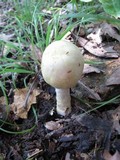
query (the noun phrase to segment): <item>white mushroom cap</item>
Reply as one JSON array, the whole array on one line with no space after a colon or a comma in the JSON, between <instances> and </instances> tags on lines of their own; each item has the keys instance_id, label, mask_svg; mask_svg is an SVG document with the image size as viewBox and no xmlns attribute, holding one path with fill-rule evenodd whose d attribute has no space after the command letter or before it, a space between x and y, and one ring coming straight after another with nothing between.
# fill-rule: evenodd
<instances>
[{"instance_id":1,"label":"white mushroom cap","mask_svg":"<svg viewBox=\"0 0 120 160\"><path fill-rule=\"evenodd\" d=\"M45 50L42 57L41 69L43 77L46 82L52 86L56 88L62 88L64 89L74 87L79 79L80 79L83 70L84 64L83 55L82 57L81 51L77 46L70 42L66 40L58 40L60 41L56 41L50 44Z\"/></svg>"}]
</instances>

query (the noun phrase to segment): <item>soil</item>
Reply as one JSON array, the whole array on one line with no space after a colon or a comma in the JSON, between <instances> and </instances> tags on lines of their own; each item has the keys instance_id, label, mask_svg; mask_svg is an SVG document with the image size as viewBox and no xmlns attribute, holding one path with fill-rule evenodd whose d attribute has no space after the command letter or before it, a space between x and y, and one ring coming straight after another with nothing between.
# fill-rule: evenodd
<instances>
[{"instance_id":1,"label":"soil","mask_svg":"<svg viewBox=\"0 0 120 160\"><path fill-rule=\"evenodd\" d=\"M6 133L1 130L0 137L0 153L1 159L12 160L36 159L41 160L67 160L71 159L78 160L86 159L91 160L95 159L96 160L104 160L103 156L104 150L109 150L113 154L116 150L120 152L120 137L118 132L113 127L113 122L112 118L113 110L115 111L115 108L118 107L118 104L111 105L107 105L103 108L93 112L84 114L84 110L88 110L86 106L72 96L72 106L73 106L71 114L65 117L61 117L55 112L51 113L51 109L55 108L55 92L53 87L46 85L44 81L42 85L43 87L43 91L37 98L37 102L34 106L38 117L37 121L35 120L35 116L32 109L30 111L26 120L21 119L15 120L12 111L9 115L8 121L14 123L13 127L9 126L8 124L4 124L1 128L12 131L22 131L31 128L35 125L35 128L27 133L23 134L12 134ZM45 94L50 94L50 99L45 98Z\"/></svg>"},{"instance_id":2,"label":"soil","mask_svg":"<svg viewBox=\"0 0 120 160\"><path fill-rule=\"evenodd\" d=\"M107 150L110 155L111 160L118 160L120 156L118 153L117 159L112 159L113 155L117 152L120 153L120 83L115 82L116 77L112 78L112 84L107 84L108 80L112 75L120 66L120 60L119 56L113 58L99 57L96 58L96 56L91 54L86 48L84 54L85 59L90 60L96 60L103 63L99 63L95 66L101 71L98 74L95 69L91 72L89 68L89 73L83 73L81 80L76 87L71 89L72 105L72 112L64 117L57 114L55 109L56 107L55 91L53 87L49 86L43 79L41 73L28 77L27 74L18 74L16 81L16 86L19 90L25 87L24 84L24 80L27 77L27 81L29 83L34 83L34 77L37 84L32 89L28 95L32 93L36 87L40 93L36 96L36 103L32 104L32 106L29 111L26 119L18 118L12 110L8 114L5 106L0 100L0 160L108 160L105 155ZM13 103L15 94L13 84L11 84L12 80L11 74L5 83L6 85L6 92L8 96L9 105ZM115 45L120 43L116 39L110 38L110 44L107 40L107 44L111 45ZM1 98L3 94L1 89L0 94ZM120 49L118 49L118 56L120 53ZM81 35L86 39L86 35ZM105 44L107 37L103 42ZM84 47L78 43L79 46ZM75 43L76 39L73 38Z\"/></svg>"}]
</instances>

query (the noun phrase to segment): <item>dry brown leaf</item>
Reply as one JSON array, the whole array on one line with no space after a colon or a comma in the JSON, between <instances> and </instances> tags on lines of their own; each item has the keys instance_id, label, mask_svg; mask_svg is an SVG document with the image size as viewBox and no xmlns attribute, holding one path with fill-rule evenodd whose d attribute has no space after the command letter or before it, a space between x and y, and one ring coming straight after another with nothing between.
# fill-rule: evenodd
<instances>
[{"instance_id":1,"label":"dry brown leaf","mask_svg":"<svg viewBox=\"0 0 120 160\"><path fill-rule=\"evenodd\" d=\"M5 105L6 104L5 97L3 96L1 97L0 98L0 105Z\"/></svg>"},{"instance_id":2,"label":"dry brown leaf","mask_svg":"<svg viewBox=\"0 0 120 160\"><path fill-rule=\"evenodd\" d=\"M41 150L37 148L34 149L29 151L29 153L27 155L27 159L33 159L33 157L34 157L40 153L44 151L41 149Z\"/></svg>"},{"instance_id":3,"label":"dry brown leaf","mask_svg":"<svg viewBox=\"0 0 120 160\"><path fill-rule=\"evenodd\" d=\"M4 3L0 1L0 6L1 8L4 4Z\"/></svg>"},{"instance_id":4,"label":"dry brown leaf","mask_svg":"<svg viewBox=\"0 0 120 160\"><path fill-rule=\"evenodd\" d=\"M45 127L50 130L57 130L61 128L62 126L59 122L51 121L45 123Z\"/></svg>"},{"instance_id":5,"label":"dry brown leaf","mask_svg":"<svg viewBox=\"0 0 120 160\"><path fill-rule=\"evenodd\" d=\"M56 3L57 4L67 2L67 0L56 0L55 4Z\"/></svg>"},{"instance_id":6,"label":"dry brown leaf","mask_svg":"<svg viewBox=\"0 0 120 160\"><path fill-rule=\"evenodd\" d=\"M68 151L65 156L65 160L71 160L70 155L70 153Z\"/></svg>"},{"instance_id":7,"label":"dry brown leaf","mask_svg":"<svg viewBox=\"0 0 120 160\"><path fill-rule=\"evenodd\" d=\"M49 148L49 152L52 153L55 151L56 147L56 142L54 141L49 141L48 148Z\"/></svg>"},{"instance_id":8,"label":"dry brown leaf","mask_svg":"<svg viewBox=\"0 0 120 160\"><path fill-rule=\"evenodd\" d=\"M93 33L91 33L86 37L90 40L91 40L96 43L99 44L102 42L102 36L101 38L102 32L100 28L96 28Z\"/></svg>"},{"instance_id":9,"label":"dry brown leaf","mask_svg":"<svg viewBox=\"0 0 120 160\"><path fill-rule=\"evenodd\" d=\"M84 66L83 73L86 74L95 72L96 73L100 73L101 71L99 68L92 66L88 64L84 64Z\"/></svg>"},{"instance_id":10,"label":"dry brown leaf","mask_svg":"<svg viewBox=\"0 0 120 160\"><path fill-rule=\"evenodd\" d=\"M110 24L106 23L102 23L101 25L102 31L104 34L107 34L111 37L119 41L120 43L120 36L115 29L116 28L113 28Z\"/></svg>"},{"instance_id":11,"label":"dry brown leaf","mask_svg":"<svg viewBox=\"0 0 120 160\"><path fill-rule=\"evenodd\" d=\"M120 43L120 36L117 32L117 28L113 27L111 24L105 23L101 23L103 24L97 24L99 25L95 26L94 31L93 29L92 33L91 33L86 37L89 39L97 43L98 44L100 44L102 41L102 35L107 35L119 41Z\"/></svg>"},{"instance_id":12,"label":"dry brown leaf","mask_svg":"<svg viewBox=\"0 0 120 160\"><path fill-rule=\"evenodd\" d=\"M13 40L14 34L10 34L8 35L4 34L0 34L0 40L7 41L11 40L12 38Z\"/></svg>"},{"instance_id":13,"label":"dry brown leaf","mask_svg":"<svg viewBox=\"0 0 120 160\"><path fill-rule=\"evenodd\" d=\"M39 49L41 48L39 48L34 45L30 45L30 48L32 52L32 58L35 59L36 59L41 62L42 56L42 51Z\"/></svg>"},{"instance_id":14,"label":"dry brown leaf","mask_svg":"<svg viewBox=\"0 0 120 160\"><path fill-rule=\"evenodd\" d=\"M112 112L113 124L113 130L114 128L117 132L118 130L119 135L120 133L120 106L118 107Z\"/></svg>"},{"instance_id":15,"label":"dry brown leaf","mask_svg":"<svg viewBox=\"0 0 120 160\"><path fill-rule=\"evenodd\" d=\"M2 27L6 25L6 23L5 22L1 22L0 20L0 26Z\"/></svg>"},{"instance_id":16,"label":"dry brown leaf","mask_svg":"<svg viewBox=\"0 0 120 160\"><path fill-rule=\"evenodd\" d=\"M27 92L28 94L28 89L26 88L22 88L24 89L18 89L20 90L16 89L15 92L14 99L14 103L11 104L11 109L14 113L16 116L17 117L21 118L26 119L29 111L31 107L31 105L36 103L36 96L39 95L39 91L36 89L34 89L28 98L27 106L25 108L25 103Z\"/></svg>"},{"instance_id":17,"label":"dry brown leaf","mask_svg":"<svg viewBox=\"0 0 120 160\"><path fill-rule=\"evenodd\" d=\"M77 11L77 8L75 4L71 3L67 3L66 5L66 9L70 12L73 11Z\"/></svg>"},{"instance_id":18,"label":"dry brown leaf","mask_svg":"<svg viewBox=\"0 0 120 160\"><path fill-rule=\"evenodd\" d=\"M91 158L86 154L88 153L81 153L81 157L85 160L89 160Z\"/></svg>"},{"instance_id":19,"label":"dry brown leaf","mask_svg":"<svg viewBox=\"0 0 120 160\"><path fill-rule=\"evenodd\" d=\"M78 39L79 44L88 51L92 54L99 57L110 58L118 58L118 54L113 48L113 46L111 46L111 51L109 47L107 49L107 47L99 46L97 43L88 41L87 39L80 37ZM109 51L107 51L108 49L109 48Z\"/></svg>"},{"instance_id":20,"label":"dry brown leaf","mask_svg":"<svg viewBox=\"0 0 120 160\"><path fill-rule=\"evenodd\" d=\"M79 80L77 84L79 85L80 91L81 89L84 95L96 100L99 100L97 101L101 100L101 98L98 93L97 93L92 89L91 89L80 81Z\"/></svg>"},{"instance_id":21,"label":"dry brown leaf","mask_svg":"<svg viewBox=\"0 0 120 160\"><path fill-rule=\"evenodd\" d=\"M6 104L5 97L3 96L1 97L0 98L0 118L4 119L4 118L6 115Z\"/></svg>"},{"instance_id":22,"label":"dry brown leaf","mask_svg":"<svg viewBox=\"0 0 120 160\"><path fill-rule=\"evenodd\" d=\"M3 49L2 53L5 57L8 53L12 52L10 53L16 53L16 49L13 47L12 49L9 45L5 44ZM16 47L19 46L21 46L22 49L24 46L23 44L11 42L12 45Z\"/></svg>"},{"instance_id":23,"label":"dry brown leaf","mask_svg":"<svg viewBox=\"0 0 120 160\"><path fill-rule=\"evenodd\" d=\"M120 85L120 67L114 70L114 71L107 80L106 83L107 86L114 85Z\"/></svg>"},{"instance_id":24,"label":"dry brown leaf","mask_svg":"<svg viewBox=\"0 0 120 160\"><path fill-rule=\"evenodd\" d=\"M100 101L101 99L101 98L97 92L95 92L95 90L89 88L91 93L88 97L91 97L89 98L94 99ZM93 97L93 95L94 95L94 96Z\"/></svg>"},{"instance_id":25,"label":"dry brown leaf","mask_svg":"<svg viewBox=\"0 0 120 160\"><path fill-rule=\"evenodd\" d=\"M110 151L105 150L103 154L104 159L107 160L120 160L120 154L117 150L114 155L112 155L108 152Z\"/></svg>"}]
</instances>

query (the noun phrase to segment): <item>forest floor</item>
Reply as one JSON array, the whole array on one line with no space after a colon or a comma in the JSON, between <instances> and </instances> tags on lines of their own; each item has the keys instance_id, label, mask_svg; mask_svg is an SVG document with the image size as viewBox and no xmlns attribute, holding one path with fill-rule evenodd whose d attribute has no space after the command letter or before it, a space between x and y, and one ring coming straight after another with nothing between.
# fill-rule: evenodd
<instances>
[{"instance_id":1,"label":"forest floor","mask_svg":"<svg viewBox=\"0 0 120 160\"><path fill-rule=\"evenodd\" d=\"M71 88L72 110L70 114L63 117L56 113L56 106L55 89L46 83L43 78L40 69L41 58L44 47L40 49L40 44L36 43L39 39L34 26L33 28L28 26L27 23L26 17L22 17L21 20L26 21L27 30L24 33L24 26L21 27L20 16L16 18L14 16L16 9L12 2L5 1L7 2L0 2L0 59L1 57L0 64L0 160L120 160L120 36L120 32L117 26L108 23L104 21L100 22L87 23L86 25L77 25L64 35L66 39L70 40L83 50L83 54L85 62L82 78L78 82L75 88ZM67 24L67 20L61 23L63 29ZM33 56L34 53L39 60L38 62ZM35 38L31 43L30 39ZM44 9L44 13L48 14ZM49 15L45 17L49 19ZM38 35L39 33L39 26L38 28ZM33 35L31 37L31 31Z\"/></svg>"}]
</instances>

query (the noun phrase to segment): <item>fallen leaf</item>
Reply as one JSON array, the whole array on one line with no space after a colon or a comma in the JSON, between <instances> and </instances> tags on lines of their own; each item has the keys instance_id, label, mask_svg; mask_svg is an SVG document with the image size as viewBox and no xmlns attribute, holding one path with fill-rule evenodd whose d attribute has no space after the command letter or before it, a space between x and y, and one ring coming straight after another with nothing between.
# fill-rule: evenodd
<instances>
[{"instance_id":1,"label":"fallen leaf","mask_svg":"<svg viewBox=\"0 0 120 160\"><path fill-rule=\"evenodd\" d=\"M32 52L32 58L37 60L41 62L42 56L42 51L39 49L41 48L39 48L34 45L30 45L30 48Z\"/></svg>"},{"instance_id":2,"label":"fallen leaf","mask_svg":"<svg viewBox=\"0 0 120 160\"><path fill-rule=\"evenodd\" d=\"M28 154L27 155L27 159L33 159L33 157L34 157L40 153L44 151L41 149L41 150L37 148L30 150Z\"/></svg>"},{"instance_id":3,"label":"fallen leaf","mask_svg":"<svg viewBox=\"0 0 120 160\"><path fill-rule=\"evenodd\" d=\"M86 74L95 72L96 73L100 73L101 71L99 68L92 66L88 64L84 64L84 66L83 73Z\"/></svg>"},{"instance_id":4,"label":"fallen leaf","mask_svg":"<svg viewBox=\"0 0 120 160\"><path fill-rule=\"evenodd\" d=\"M70 153L68 151L65 156L65 160L71 160L70 155Z\"/></svg>"},{"instance_id":5,"label":"fallen leaf","mask_svg":"<svg viewBox=\"0 0 120 160\"><path fill-rule=\"evenodd\" d=\"M1 7L5 4L3 2L0 2L0 7Z\"/></svg>"},{"instance_id":6,"label":"fallen leaf","mask_svg":"<svg viewBox=\"0 0 120 160\"><path fill-rule=\"evenodd\" d=\"M111 25L107 23L103 23L101 24L102 32L106 35L107 34L111 37L119 41L120 43L120 36L117 32L115 28Z\"/></svg>"},{"instance_id":7,"label":"fallen leaf","mask_svg":"<svg viewBox=\"0 0 120 160\"><path fill-rule=\"evenodd\" d=\"M100 101L101 99L101 98L98 93L94 91L94 90L89 88L91 93L88 97L92 99L94 99Z\"/></svg>"},{"instance_id":8,"label":"fallen leaf","mask_svg":"<svg viewBox=\"0 0 120 160\"><path fill-rule=\"evenodd\" d=\"M117 132L118 130L119 135L120 133L120 106L118 107L112 112L113 124L113 130L114 128Z\"/></svg>"},{"instance_id":9,"label":"fallen leaf","mask_svg":"<svg viewBox=\"0 0 120 160\"><path fill-rule=\"evenodd\" d=\"M2 27L6 25L6 23L5 22L1 22L0 20L0 26Z\"/></svg>"},{"instance_id":10,"label":"fallen leaf","mask_svg":"<svg viewBox=\"0 0 120 160\"><path fill-rule=\"evenodd\" d=\"M97 43L88 41L87 39L80 37L78 39L79 44L88 51L92 54L98 57L111 58L118 58L118 54L113 48L113 46L110 47L109 50L110 51L107 51L108 49L107 47L99 46ZM111 47L111 51L110 49Z\"/></svg>"},{"instance_id":11,"label":"fallen leaf","mask_svg":"<svg viewBox=\"0 0 120 160\"><path fill-rule=\"evenodd\" d=\"M62 3L67 2L67 0L56 0L56 3Z\"/></svg>"},{"instance_id":12,"label":"fallen leaf","mask_svg":"<svg viewBox=\"0 0 120 160\"><path fill-rule=\"evenodd\" d=\"M66 4L66 8L69 12L73 11L77 11L77 8L75 4L73 3L68 3Z\"/></svg>"},{"instance_id":13,"label":"fallen leaf","mask_svg":"<svg viewBox=\"0 0 120 160\"><path fill-rule=\"evenodd\" d=\"M120 85L120 67L116 69L115 69L107 80L106 83L107 86L114 85Z\"/></svg>"},{"instance_id":14,"label":"fallen leaf","mask_svg":"<svg viewBox=\"0 0 120 160\"><path fill-rule=\"evenodd\" d=\"M87 153L81 153L81 158L82 156L83 160L89 160L90 158Z\"/></svg>"},{"instance_id":15,"label":"fallen leaf","mask_svg":"<svg viewBox=\"0 0 120 160\"><path fill-rule=\"evenodd\" d=\"M14 34L10 34L8 35L4 34L0 34L0 40L7 41L12 40L14 36Z\"/></svg>"},{"instance_id":16,"label":"fallen leaf","mask_svg":"<svg viewBox=\"0 0 120 160\"><path fill-rule=\"evenodd\" d=\"M62 126L59 122L51 121L45 123L45 127L50 130L56 130L61 128Z\"/></svg>"},{"instance_id":17,"label":"fallen leaf","mask_svg":"<svg viewBox=\"0 0 120 160\"><path fill-rule=\"evenodd\" d=\"M11 110L12 110L18 119L18 117L21 118L26 119L29 111L31 107L31 105L36 103L36 96L39 95L39 91L36 89L34 89L28 98L27 105L28 106L25 106L26 96L28 92L28 89L26 88L22 88L24 89L19 89L19 90L17 89L13 92L15 93L14 97L14 101L11 105Z\"/></svg>"},{"instance_id":18,"label":"fallen leaf","mask_svg":"<svg viewBox=\"0 0 120 160\"><path fill-rule=\"evenodd\" d=\"M86 2L91 2L93 0L81 0L79 1Z\"/></svg>"},{"instance_id":19,"label":"fallen leaf","mask_svg":"<svg viewBox=\"0 0 120 160\"><path fill-rule=\"evenodd\" d=\"M99 44L102 42L102 35L101 37L102 33L102 32L100 28L96 28L93 32L94 33L90 33L87 37L90 41L91 40L96 43Z\"/></svg>"},{"instance_id":20,"label":"fallen leaf","mask_svg":"<svg viewBox=\"0 0 120 160\"><path fill-rule=\"evenodd\" d=\"M87 96L91 98L99 101L100 99L101 101L101 98L98 93L97 93L92 89L91 89L80 81L77 82L79 83L77 83L79 87L80 91L81 90L85 97L86 96Z\"/></svg>"},{"instance_id":21,"label":"fallen leaf","mask_svg":"<svg viewBox=\"0 0 120 160\"><path fill-rule=\"evenodd\" d=\"M94 29L92 32L93 33L91 33L86 37L89 39L90 39L98 44L100 44L102 41L102 35L106 35L111 37L119 41L120 43L120 36L118 32L117 34L117 28L113 27L111 24L105 23L101 23L103 24L98 24Z\"/></svg>"},{"instance_id":22,"label":"fallen leaf","mask_svg":"<svg viewBox=\"0 0 120 160\"><path fill-rule=\"evenodd\" d=\"M118 55L118 52L116 50L114 50L114 46L112 46L110 45L110 46L104 46L104 48L107 54L113 54L113 56L114 56L114 54L116 53L116 55ZM110 57L111 58L111 57ZM114 58L114 57L113 58ZM116 57L117 58L117 57Z\"/></svg>"},{"instance_id":23,"label":"fallen leaf","mask_svg":"<svg viewBox=\"0 0 120 160\"><path fill-rule=\"evenodd\" d=\"M109 152L110 151L105 150L103 154L104 159L107 160L120 160L120 154L117 150L112 156Z\"/></svg>"},{"instance_id":24,"label":"fallen leaf","mask_svg":"<svg viewBox=\"0 0 120 160\"><path fill-rule=\"evenodd\" d=\"M0 153L0 160L4 160L6 156L4 155L6 154Z\"/></svg>"},{"instance_id":25,"label":"fallen leaf","mask_svg":"<svg viewBox=\"0 0 120 160\"><path fill-rule=\"evenodd\" d=\"M16 49L15 48L19 46L19 47L24 48L25 46L23 44L19 43L9 42L9 44L11 44L11 45L6 44L8 43L6 43L3 48L2 54L5 56L9 53L16 53ZM15 47L11 47L11 46L12 45L13 46Z\"/></svg>"},{"instance_id":26,"label":"fallen leaf","mask_svg":"<svg viewBox=\"0 0 120 160\"><path fill-rule=\"evenodd\" d=\"M3 95L1 98L0 96L0 118L3 119L6 117L7 113L7 108L5 98Z\"/></svg>"},{"instance_id":27,"label":"fallen leaf","mask_svg":"<svg viewBox=\"0 0 120 160\"><path fill-rule=\"evenodd\" d=\"M56 149L56 142L54 141L47 141L49 142L48 146L50 154L51 153L53 153Z\"/></svg>"},{"instance_id":28,"label":"fallen leaf","mask_svg":"<svg viewBox=\"0 0 120 160\"><path fill-rule=\"evenodd\" d=\"M115 50L119 53L120 53L120 43L116 43L114 47Z\"/></svg>"}]
</instances>

